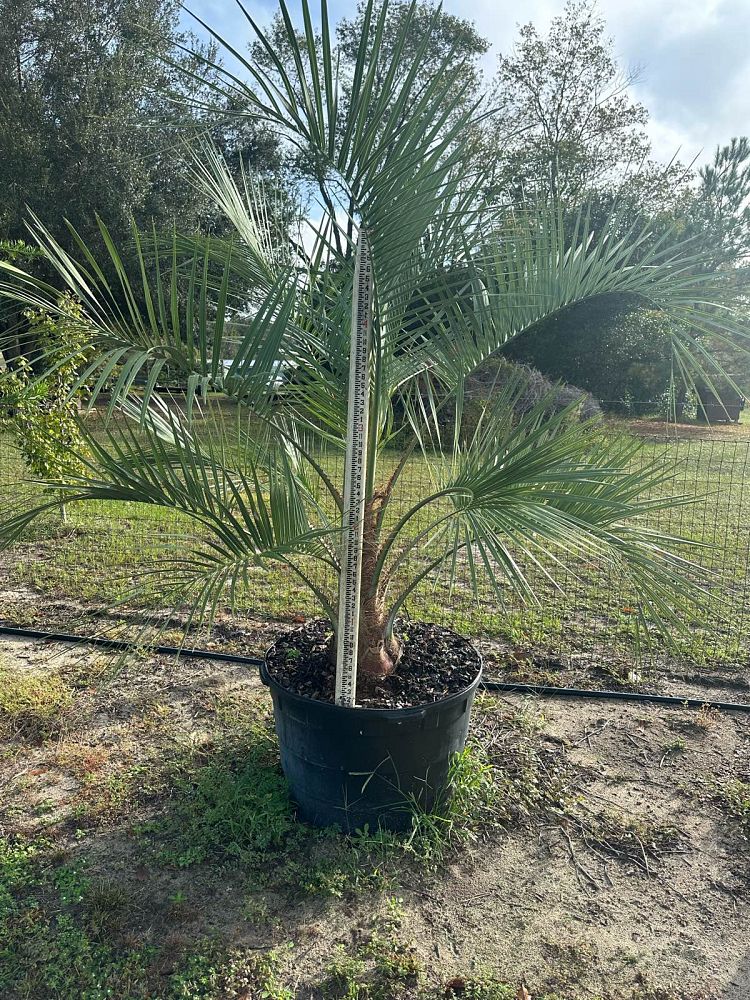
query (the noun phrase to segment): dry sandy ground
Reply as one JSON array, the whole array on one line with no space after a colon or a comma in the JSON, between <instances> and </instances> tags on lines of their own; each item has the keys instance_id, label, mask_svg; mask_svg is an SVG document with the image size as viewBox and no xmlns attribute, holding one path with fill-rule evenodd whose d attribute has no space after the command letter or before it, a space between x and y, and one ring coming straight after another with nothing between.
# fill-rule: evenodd
<instances>
[{"instance_id":1,"label":"dry sandy ground","mask_svg":"<svg viewBox=\"0 0 750 1000\"><path fill-rule=\"evenodd\" d=\"M716 794L729 780L750 780L750 720L746 714L697 712L646 705L508 697L485 709L488 742L500 763L508 731L522 719L529 746L569 776L569 809L545 809L480 837L432 874L405 864L394 891L403 901L402 931L437 981L484 968L509 981L556 986L566 996L619 998L643 983L673 991L664 997L701 996L734 1000L750 998L750 848ZM62 849L87 856L90 872L119 879L138 902L139 924L157 937L186 933L184 913L175 923L166 899L188 898L190 936L219 933L225 940L259 948L292 941L291 962L300 997L316 995L312 988L338 944L350 945L373 924L372 896L345 892L341 898L255 891L241 872L199 865L185 872L150 866L131 831L134 817L127 794L112 798L113 778L140 765L144 772L177 745L198 744L210 737L217 704L241 706L267 697L254 674L235 664L153 657L131 658L115 669L95 651L0 637L0 654L7 668L55 673L73 680L75 702L58 731L42 741L8 733L0 764L0 824L3 832L56 837ZM747 700L743 677L735 691L725 679L719 685L725 699ZM264 918L250 922L244 917L251 896ZM157 815L169 788L158 791L147 808ZM692 678L690 694L701 696L700 684ZM92 798L99 784L110 791Z\"/></svg>"}]
</instances>

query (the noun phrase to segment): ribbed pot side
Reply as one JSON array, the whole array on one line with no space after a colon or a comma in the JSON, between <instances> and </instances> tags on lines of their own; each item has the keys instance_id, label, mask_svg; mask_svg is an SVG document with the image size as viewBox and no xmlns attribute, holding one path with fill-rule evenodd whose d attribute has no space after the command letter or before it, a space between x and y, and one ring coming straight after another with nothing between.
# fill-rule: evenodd
<instances>
[{"instance_id":1,"label":"ribbed pot side","mask_svg":"<svg viewBox=\"0 0 750 1000\"><path fill-rule=\"evenodd\" d=\"M430 811L446 791L451 758L465 746L473 701L482 674L481 659L477 676L467 688L434 703L403 709L347 708L297 695L282 687L270 675L264 663L260 676L271 692L283 770L301 819L317 826L337 825L347 831L382 828L394 831L409 830L414 805Z\"/></svg>"}]
</instances>

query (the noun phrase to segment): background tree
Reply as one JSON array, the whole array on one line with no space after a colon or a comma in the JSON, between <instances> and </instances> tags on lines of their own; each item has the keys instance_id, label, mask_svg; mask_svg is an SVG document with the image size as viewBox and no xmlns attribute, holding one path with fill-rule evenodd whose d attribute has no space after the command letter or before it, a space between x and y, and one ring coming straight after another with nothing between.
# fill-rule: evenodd
<instances>
[{"instance_id":1,"label":"background tree","mask_svg":"<svg viewBox=\"0 0 750 1000\"><path fill-rule=\"evenodd\" d=\"M263 174L278 174L283 166L277 143L269 132L247 120L227 126L227 117L206 119L200 110L211 82L197 83L191 73L215 52L180 29L178 0L0 0L0 217L0 239L17 240L26 236L27 206L48 222L58 241L69 250L75 244L66 220L96 249L103 249L97 216L104 219L112 236L122 243L131 231L131 218L143 229L171 230L176 223L184 233L206 228L215 230L219 222L210 200L195 186L184 155L186 142L202 131L210 133L236 170L240 164Z\"/></svg>"},{"instance_id":2,"label":"background tree","mask_svg":"<svg viewBox=\"0 0 750 1000\"><path fill-rule=\"evenodd\" d=\"M702 234L708 258L716 267L726 263L728 258L734 264L745 263L750 253L750 140L744 136L732 139L727 145L717 147L712 162L699 170L699 184L688 210L689 227L693 232Z\"/></svg>"},{"instance_id":3,"label":"background tree","mask_svg":"<svg viewBox=\"0 0 750 1000\"><path fill-rule=\"evenodd\" d=\"M588 0L568 0L562 14L553 20L547 37L542 37L532 22L522 26L513 52L501 56L492 89L492 106L497 108L489 151L499 158L500 182L515 187L522 185L574 203L589 190L611 184L613 178L645 162L651 149L644 129L649 115L644 106L631 100L628 90L635 77L634 71L623 71L614 58L612 39L607 36L605 22Z\"/></svg>"},{"instance_id":4,"label":"background tree","mask_svg":"<svg viewBox=\"0 0 750 1000\"><path fill-rule=\"evenodd\" d=\"M579 385L594 396L606 410L637 416L667 410L669 390L673 375L671 321L665 314L625 296L604 296L592 302L572 307L540 325L507 347L505 355L513 360L533 364L550 377Z\"/></svg>"},{"instance_id":5,"label":"background tree","mask_svg":"<svg viewBox=\"0 0 750 1000\"><path fill-rule=\"evenodd\" d=\"M636 75L618 67L603 19L589 2L568 0L564 14L553 20L549 33L543 38L532 24L523 25L515 51L501 58L492 96L498 112L491 144L497 147L498 178L498 185L512 200L530 189L543 198L549 195L562 199L574 221L581 203L588 204L593 240L612 233L611 218L614 210L621 236L632 226L647 226L652 236L638 250L644 254L668 232L670 239L693 238L709 268L725 270L728 299L742 294L743 272L735 266L747 251L750 235L750 147L744 138L717 149L713 164L700 169L697 180L677 160L664 166L652 163L646 130L647 109L631 100L628 89ZM608 299L560 314L546 327L513 344L508 356L534 365L547 375L580 385L598 397L606 407L640 413L659 409L670 390L674 368L664 317L646 303L641 307ZM682 392L676 408L681 410L685 400ZM736 362L732 370L747 366Z\"/></svg>"},{"instance_id":6,"label":"background tree","mask_svg":"<svg viewBox=\"0 0 750 1000\"><path fill-rule=\"evenodd\" d=\"M446 127L461 119L468 125L463 135L463 154L467 172L480 147L479 132L470 113L483 96L482 75L478 60L489 49L489 42L479 34L471 21L447 13L433 0L394 0L388 7L379 44L383 59L376 68L371 92L368 125L383 122L394 108L392 95L403 83L407 72L414 73L414 94L422 93L438 79L451 79L441 99L447 112ZM361 0L351 18L344 17L336 25L335 34L338 56L338 76L342 106L350 108L353 92L359 87L354 77L361 44L366 44L368 56L372 50L374 34L370 29L383 11L382 0L373 6ZM269 78L279 83L279 68L293 81L299 80L287 26L280 14L276 14L268 29L267 38L273 51L273 58L266 46L257 41L250 46L251 61ZM315 198L324 191L326 167L311 143L296 148L293 161L298 178L313 185ZM302 55L304 77L310 89L314 85L303 34L297 33ZM397 112L402 122L409 115L408 107ZM389 77L388 70L396 54L395 73ZM446 63L450 65L450 78L445 73ZM348 203L343 209L351 214Z\"/></svg>"},{"instance_id":7,"label":"background tree","mask_svg":"<svg viewBox=\"0 0 750 1000\"><path fill-rule=\"evenodd\" d=\"M435 3L426 0L413 4L407 0L398 0L390 4L381 44L384 57L383 67L387 66L397 46L402 56L394 83L401 85L418 52L421 56L415 82L417 93L430 83L441 70L447 59L458 69L445 95L445 105L453 119L465 116L482 95L482 75L478 60L489 50L489 42L479 34L471 21L445 12ZM362 38L372 49L373 38L366 30L367 3L359 0L356 14L351 18L344 18L337 24L337 37L343 61L346 88L351 92L353 72ZM379 98L385 83L385 72L381 69L376 76L374 92ZM383 4L378 4L374 12L378 13ZM408 32L402 31L408 19ZM394 103L390 99L386 107Z\"/></svg>"}]
</instances>

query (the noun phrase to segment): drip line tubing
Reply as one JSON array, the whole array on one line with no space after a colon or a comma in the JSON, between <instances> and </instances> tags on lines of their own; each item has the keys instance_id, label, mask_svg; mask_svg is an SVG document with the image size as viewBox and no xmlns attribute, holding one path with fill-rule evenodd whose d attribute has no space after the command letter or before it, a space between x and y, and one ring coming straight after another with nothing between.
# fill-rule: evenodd
<instances>
[{"instance_id":1,"label":"drip line tubing","mask_svg":"<svg viewBox=\"0 0 750 1000\"><path fill-rule=\"evenodd\" d=\"M64 632L51 632L42 630L4 626L0 626L0 634L24 638L39 639L52 642L62 642L74 644L87 644L107 649L126 652L137 649L155 654L176 655L188 658L196 658L226 662L235 662L250 666L259 667L263 661L259 658L208 650L196 649L167 645L136 644L132 642L101 637L82 636Z\"/></svg>"},{"instance_id":2,"label":"drip line tubing","mask_svg":"<svg viewBox=\"0 0 750 1000\"><path fill-rule=\"evenodd\" d=\"M719 710L750 713L750 704L716 701L676 695L662 695L648 692L614 691L504 682L487 679L482 681L483 690L549 697L618 701L636 703L646 703L695 709L706 707ZM68 633L0 625L0 635L76 644L87 644L116 651L143 650L154 654L171 655L240 664L258 668L264 661L260 658L216 651L165 645L138 645L129 641L77 635Z\"/></svg>"}]
</instances>

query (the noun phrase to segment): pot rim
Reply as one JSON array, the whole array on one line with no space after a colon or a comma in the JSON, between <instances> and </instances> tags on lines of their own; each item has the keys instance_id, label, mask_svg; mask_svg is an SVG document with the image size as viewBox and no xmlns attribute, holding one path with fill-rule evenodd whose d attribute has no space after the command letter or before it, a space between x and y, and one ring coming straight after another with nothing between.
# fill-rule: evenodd
<instances>
[{"instance_id":1,"label":"pot rim","mask_svg":"<svg viewBox=\"0 0 750 1000\"><path fill-rule=\"evenodd\" d=\"M483 675L484 663L482 655L470 641L461 636L474 651L478 660L478 669L475 678L465 687L441 699L399 709L355 706L345 706L299 694L283 686L268 672L267 663L268 657L276 642L272 643L265 652L259 671L262 683L272 689L283 692L285 696L303 704L319 706L323 711L328 710L332 713L344 712L364 718L397 719L424 716L432 710L437 710L463 697L477 688Z\"/></svg>"}]
</instances>

